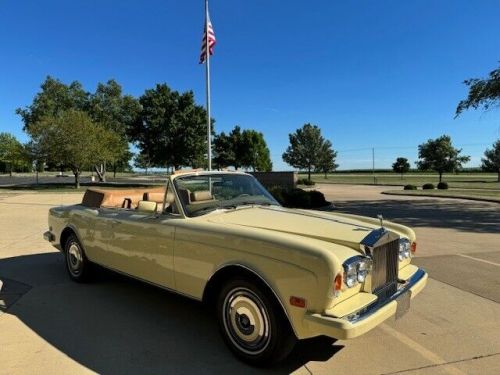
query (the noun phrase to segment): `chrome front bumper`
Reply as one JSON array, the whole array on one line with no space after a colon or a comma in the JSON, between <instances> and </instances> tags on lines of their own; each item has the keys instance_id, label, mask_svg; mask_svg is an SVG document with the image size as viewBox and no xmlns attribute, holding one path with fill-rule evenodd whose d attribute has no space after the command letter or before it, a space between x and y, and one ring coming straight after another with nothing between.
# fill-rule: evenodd
<instances>
[{"instance_id":1,"label":"chrome front bumper","mask_svg":"<svg viewBox=\"0 0 500 375\"><path fill-rule=\"evenodd\" d=\"M374 328L392 316L398 316L398 310L416 296L425 286L429 275L423 269L417 269L398 289L391 297L381 302L374 302L362 309L354 312L342 317L336 317L322 313L309 313L304 316L304 324L309 331L309 337L313 337L319 335L324 335L339 339L348 339L360 336Z\"/></svg>"},{"instance_id":2,"label":"chrome front bumper","mask_svg":"<svg viewBox=\"0 0 500 375\"><path fill-rule=\"evenodd\" d=\"M385 300L381 302L375 302L358 312L354 314L350 314L347 318L350 322L355 323L367 318L374 313L379 309L393 301L394 301L401 297L406 293L411 293L411 288L424 278L427 278L427 274L424 270L419 268L404 284L400 285L397 291L392 296Z\"/></svg>"}]
</instances>

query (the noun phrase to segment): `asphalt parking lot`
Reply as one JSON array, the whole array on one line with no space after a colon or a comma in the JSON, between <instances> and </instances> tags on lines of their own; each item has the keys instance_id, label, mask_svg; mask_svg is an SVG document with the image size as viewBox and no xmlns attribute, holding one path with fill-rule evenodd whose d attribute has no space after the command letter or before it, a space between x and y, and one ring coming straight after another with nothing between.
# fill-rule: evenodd
<instances>
[{"instance_id":1,"label":"asphalt parking lot","mask_svg":"<svg viewBox=\"0 0 500 375\"><path fill-rule=\"evenodd\" d=\"M382 214L387 220L392 220L414 227L418 240L417 258L413 261L430 272L428 287L413 301L410 312L398 321L390 320L360 338L348 341L309 340L300 344L289 359L279 366L268 370L250 368L234 359L224 345L218 333L214 319L198 303L106 271L99 272L95 282L83 286L70 282L64 269L62 256L42 239L41 235L46 228L47 211L50 206L79 202L82 194L62 193L0 193L0 374L74 374L97 373L116 374L226 373L369 374L500 374L500 213L500 204L472 201L380 195L381 188L366 186L327 185L319 187L340 211L368 215Z\"/></svg>"}]
</instances>

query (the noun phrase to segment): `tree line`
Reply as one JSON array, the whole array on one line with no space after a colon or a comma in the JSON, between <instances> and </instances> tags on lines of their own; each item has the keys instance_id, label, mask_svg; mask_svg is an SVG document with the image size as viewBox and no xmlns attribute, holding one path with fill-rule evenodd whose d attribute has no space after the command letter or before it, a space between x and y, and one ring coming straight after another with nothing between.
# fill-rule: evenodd
<instances>
[{"instance_id":1,"label":"tree line","mask_svg":"<svg viewBox=\"0 0 500 375\"><path fill-rule=\"evenodd\" d=\"M206 111L202 106L197 105L192 91L180 92L173 90L166 84L157 84L154 88L148 89L138 98L123 93L121 85L114 80L98 84L94 92L87 92L78 80L67 84L48 76L30 105L16 110L23 120L23 130L31 137L27 145L21 145L10 135L3 136L8 142L2 142L2 152L0 160L10 165L10 171L21 159L55 168L69 168L75 176L75 183L77 187L82 169L94 168L100 180L105 181L108 166L114 171L128 168L132 155L129 149L130 144L135 145L139 151L133 160L136 167L178 169L185 167L199 168L207 166ZM249 129L243 130L237 125L230 134L230 143L225 133L218 134L214 133L214 158L217 168L250 168L256 171L268 171L272 169L270 153L262 133Z\"/></svg>"},{"instance_id":2,"label":"tree line","mask_svg":"<svg viewBox=\"0 0 500 375\"><path fill-rule=\"evenodd\" d=\"M59 80L48 76L30 105L16 110L23 120L24 130L30 137L30 141L23 145L8 133L0 133L0 170L11 172L15 169L26 169L33 165L39 170L46 166L71 169L75 176L75 184L79 186L79 177L83 169L93 167L101 181L105 180L107 166L111 167L114 173L120 169L127 169L132 156L128 144L133 143L139 150L133 161L135 166L146 170L153 167L178 169L184 167L202 168L207 166L206 113L204 108L196 104L193 91L180 92L173 90L166 84L157 84L154 88L148 89L138 98L124 94L122 88L115 80L99 83L93 93L86 91L78 80L66 85ZM251 129L243 129L236 125L229 133L222 132L217 135L213 129L213 161L216 168L221 169L230 167L251 169L255 171L271 171L272 167L269 149L262 133ZM289 135L289 145L281 158L294 168L307 171L309 180L312 172L328 173L336 170L337 152L333 149L331 141L323 138L319 126L307 123ZM450 136L444 135L436 139L430 139L418 147L419 159L416 163L419 170L432 170L437 172L441 182L443 173L457 171L471 158L460 154L462 150L454 148ZM463 82L469 87L468 97L458 103L456 117L466 110L481 108L486 110L500 103L500 68L492 71L486 79L473 78ZM500 140L496 140L492 148L485 151L481 167L486 171L496 172L500 182ZM411 168L407 159L400 156L393 165L393 171L404 174ZM212 130L216 120L212 119Z\"/></svg>"}]
</instances>

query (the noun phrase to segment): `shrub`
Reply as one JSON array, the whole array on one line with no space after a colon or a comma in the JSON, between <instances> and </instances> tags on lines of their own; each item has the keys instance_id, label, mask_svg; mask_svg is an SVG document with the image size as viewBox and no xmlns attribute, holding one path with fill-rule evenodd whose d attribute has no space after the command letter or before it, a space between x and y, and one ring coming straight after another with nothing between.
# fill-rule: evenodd
<instances>
[{"instance_id":1,"label":"shrub","mask_svg":"<svg viewBox=\"0 0 500 375\"><path fill-rule=\"evenodd\" d=\"M301 208L311 208L311 198L309 192L305 191L301 189L293 189L283 192L284 200L285 200L284 204L286 207Z\"/></svg>"},{"instance_id":2,"label":"shrub","mask_svg":"<svg viewBox=\"0 0 500 375\"><path fill-rule=\"evenodd\" d=\"M309 180L306 178L300 178L297 180L297 184L299 185L303 185L310 186L315 185L315 182L313 180Z\"/></svg>"},{"instance_id":3,"label":"shrub","mask_svg":"<svg viewBox=\"0 0 500 375\"><path fill-rule=\"evenodd\" d=\"M285 201L283 194L283 192L286 190L277 186L273 186L275 187L271 187L268 189L269 193L281 204L284 205Z\"/></svg>"},{"instance_id":4,"label":"shrub","mask_svg":"<svg viewBox=\"0 0 500 375\"><path fill-rule=\"evenodd\" d=\"M310 197L311 201L311 207L313 208L317 208L326 206L329 202L327 202L324 196L324 194L318 191L313 190L309 192Z\"/></svg>"},{"instance_id":5,"label":"shrub","mask_svg":"<svg viewBox=\"0 0 500 375\"><path fill-rule=\"evenodd\" d=\"M440 182L439 184L438 182L437 188L443 190L447 190L448 188L448 183L446 182Z\"/></svg>"},{"instance_id":6,"label":"shrub","mask_svg":"<svg viewBox=\"0 0 500 375\"><path fill-rule=\"evenodd\" d=\"M434 184L430 183L427 183L423 185L422 188L424 190L431 190L435 189L435 188Z\"/></svg>"},{"instance_id":7,"label":"shrub","mask_svg":"<svg viewBox=\"0 0 500 375\"><path fill-rule=\"evenodd\" d=\"M317 191L307 191L297 188L291 189L287 189L279 187L273 187L269 189L269 191L277 201L281 204L286 207L293 208L302 208L307 209L324 207L329 203L321 192Z\"/></svg>"},{"instance_id":8,"label":"shrub","mask_svg":"<svg viewBox=\"0 0 500 375\"><path fill-rule=\"evenodd\" d=\"M404 186L404 190L417 190L417 187L414 185L409 184Z\"/></svg>"}]
</instances>

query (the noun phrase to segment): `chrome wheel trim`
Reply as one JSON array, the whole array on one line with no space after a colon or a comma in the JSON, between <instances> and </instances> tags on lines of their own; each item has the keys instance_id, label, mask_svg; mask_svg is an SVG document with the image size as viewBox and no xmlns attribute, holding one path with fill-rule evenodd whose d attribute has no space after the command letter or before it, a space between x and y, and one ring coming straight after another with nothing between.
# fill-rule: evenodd
<instances>
[{"instance_id":1,"label":"chrome wheel trim","mask_svg":"<svg viewBox=\"0 0 500 375\"><path fill-rule=\"evenodd\" d=\"M70 272L73 276L79 276L81 272L83 263L83 256L81 248L76 242L71 242L71 243L67 251L67 255L66 257L68 268Z\"/></svg>"},{"instance_id":2,"label":"chrome wheel trim","mask_svg":"<svg viewBox=\"0 0 500 375\"><path fill-rule=\"evenodd\" d=\"M233 344L241 351L250 355L257 355L261 353L268 347L271 338L270 323L269 315L266 307L261 299L254 292L247 288L238 287L231 290L225 297L223 305L222 314L223 325L227 335Z\"/></svg>"}]
</instances>

